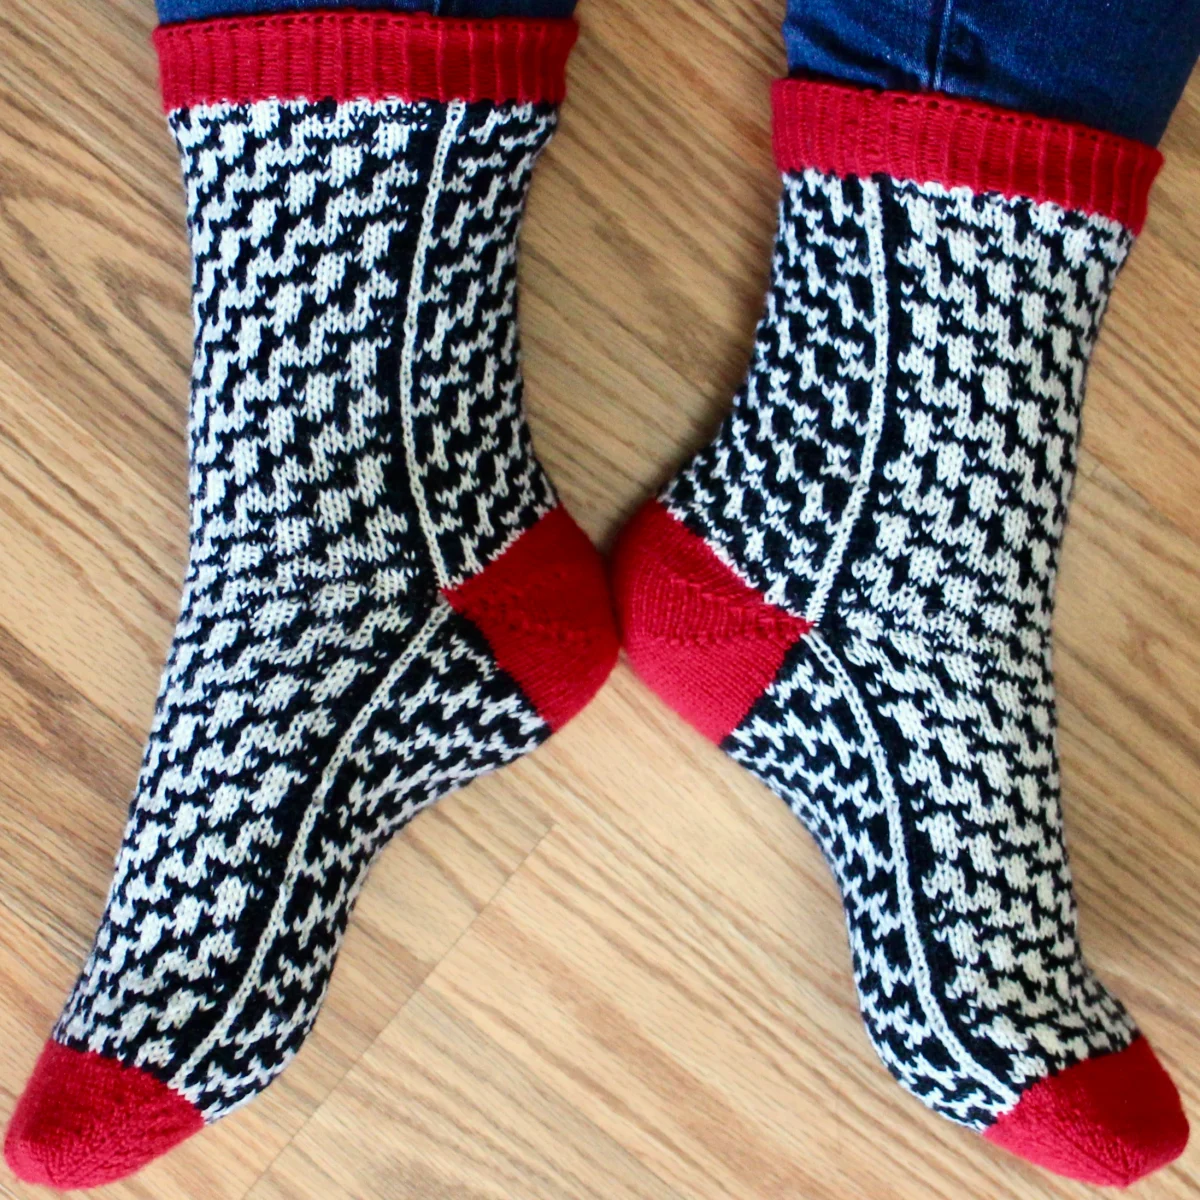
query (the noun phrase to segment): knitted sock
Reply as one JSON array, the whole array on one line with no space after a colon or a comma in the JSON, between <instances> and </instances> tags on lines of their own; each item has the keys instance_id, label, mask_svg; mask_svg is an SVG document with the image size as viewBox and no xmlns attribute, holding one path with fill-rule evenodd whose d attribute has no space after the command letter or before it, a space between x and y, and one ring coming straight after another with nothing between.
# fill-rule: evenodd
<instances>
[{"instance_id":1,"label":"knitted sock","mask_svg":"<svg viewBox=\"0 0 1200 1200\"><path fill-rule=\"evenodd\" d=\"M1142 221L1158 152L1111 136L946 99L881 93L795 80L776 87L776 148L785 179L773 277L747 380L717 437L633 521L617 549L616 584L627 652L637 672L672 706L788 802L819 842L842 891L863 1018L877 1051L900 1083L937 1111L1053 1171L1101 1183L1127 1183L1180 1154L1188 1132L1174 1087L1120 1004L1099 983L1082 959L1061 823L1050 639L1055 570L1074 470L1085 368L1112 283Z\"/></svg>"},{"instance_id":2,"label":"knitted sock","mask_svg":"<svg viewBox=\"0 0 1200 1200\"><path fill-rule=\"evenodd\" d=\"M12 1119L5 1155L21 1178L71 1188L119 1178L259 1093L297 1052L317 1015L354 899L377 852L417 811L459 785L533 750L589 700L615 662L616 636L599 556L562 508L534 455L523 415L515 304L517 236L531 170L554 127L574 25L570 22L475 22L345 13L228 20L161 28L156 38L170 123L182 156L194 266L195 353L190 420L192 533L182 610L106 911L92 951Z\"/></svg>"}]
</instances>

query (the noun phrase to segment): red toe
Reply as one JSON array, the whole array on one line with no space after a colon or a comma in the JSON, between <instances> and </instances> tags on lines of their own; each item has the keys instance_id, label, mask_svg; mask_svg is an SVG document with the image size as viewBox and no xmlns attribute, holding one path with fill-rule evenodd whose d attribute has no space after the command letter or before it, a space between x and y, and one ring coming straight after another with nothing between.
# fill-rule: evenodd
<instances>
[{"instance_id":1,"label":"red toe","mask_svg":"<svg viewBox=\"0 0 1200 1200\"><path fill-rule=\"evenodd\" d=\"M12 1172L25 1181L64 1189L96 1186L126 1177L203 1127L202 1114L182 1096L146 1072L91 1052L80 1052L48 1040L13 1115L5 1140L4 1155Z\"/></svg>"},{"instance_id":2,"label":"red toe","mask_svg":"<svg viewBox=\"0 0 1200 1200\"><path fill-rule=\"evenodd\" d=\"M1139 1037L1123 1051L1088 1059L1027 1089L1013 1109L999 1118L984 1134L991 1141L1033 1163L1070 1178L1101 1185L1126 1186L1176 1159L1186 1146L1189 1130L1176 1087L1144 1038Z\"/></svg>"}]
</instances>

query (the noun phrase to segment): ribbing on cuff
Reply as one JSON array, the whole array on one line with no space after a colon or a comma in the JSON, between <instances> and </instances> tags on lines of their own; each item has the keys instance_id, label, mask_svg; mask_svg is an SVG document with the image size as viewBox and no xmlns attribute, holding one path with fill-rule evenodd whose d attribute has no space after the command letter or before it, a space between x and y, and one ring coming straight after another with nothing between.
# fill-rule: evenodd
<instances>
[{"instance_id":1,"label":"ribbing on cuff","mask_svg":"<svg viewBox=\"0 0 1200 1200\"><path fill-rule=\"evenodd\" d=\"M773 90L775 156L784 173L813 168L829 174L865 176L880 173L896 178L1053 202L1063 207L1109 216L1137 234L1145 221L1149 190L1162 163L1162 155L1152 146L1078 125L1045 119L941 95L879 91L800 79L778 80Z\"/></svg>"},{"instance_id":2,"label":"ribbing on cuff","mask_svg":"<svg viewBox=\"0 0 1200 1200\"><path fill-rule=\"evenodd\" d=\"M366 99L561 102L565 94L566 62L578 31L574 20L463 20L395 13L338 10L208 20L161 26L154 32L165 111L201 104L248 103L265 99Z\"/></svg>"}]
</instances>

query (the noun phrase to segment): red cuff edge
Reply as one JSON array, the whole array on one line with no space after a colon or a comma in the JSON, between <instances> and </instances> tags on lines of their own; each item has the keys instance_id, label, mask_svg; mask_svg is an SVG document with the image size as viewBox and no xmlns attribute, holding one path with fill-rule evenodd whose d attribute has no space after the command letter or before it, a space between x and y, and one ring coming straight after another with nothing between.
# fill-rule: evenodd
<instances>
[{"instance_id":1,"label":"red cuff edge","mask_svg":"<svg viewBox=\"0 0 1200 1200\"><path fill-rule=\"evenodd\" d=\"M164 111L200 104L247 103L265 99L406 100L560 103L566 94L566 62L579 30L574 20L460 20L407 14L338 10L218 19L161 26L152 35L159 59Z\"/></svg>"},{"instance_id":2,"label":"red cuff edge","mask_svg":"<svg viewBox=\"0 0 1200 1200\"><path fill-rule=\"evenodd\" d=\"M1148 145L1074 124L1046 119L945 96L881 91L799 79L784 79L773 85L774 145L777 164L784 174L811 168L837 175L885 174L901 179L1003 193L1107 216L1138 234L1144 224L1150 188L1164 159L1158 150Z\"/></svg>"}]
</instances>

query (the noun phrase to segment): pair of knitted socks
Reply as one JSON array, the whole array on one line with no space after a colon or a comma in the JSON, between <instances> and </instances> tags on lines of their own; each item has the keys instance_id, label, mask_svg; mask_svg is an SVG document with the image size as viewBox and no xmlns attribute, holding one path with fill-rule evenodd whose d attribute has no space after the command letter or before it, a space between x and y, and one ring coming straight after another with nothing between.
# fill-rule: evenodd
<instances>
[{"instance_id":1,"label":"pair of knitted socks","mask_svg":"<svg viewBox=\"0 0 1200 1200\"><path fill-rule=\"evenodd\" d=\"M343 11L171 25L158 32L165 104L182 159L194 266L195 353L190 416L192 535L181 613L105 914L95 944L16 1111L5 1146L21 1177L62 1187L92 1186L124 1176L259 1093L298 1051L318 1012L353 902L375 854L415 813L449 791L534 749L592 698L619 649L605 568L538 465L523 416L515 296L518 233L532 167L553 131L575 25L565 21L463 21ZM864 1023L887 1068L928 1106L1049 1169L1097 1182L1125 1184L1180 1154L1188 1132L1175 1089L1130 1019L1082 960L1062 834L1049 640L1054 578L1074 469L1085 368L1113 280L1142 222L1158 153L1116 137L965 103L786 80L775 90L776 146L785 181L771 285L747 380L719 434L632 523L617 545L613 578L624 643L633 666L663 698L788 802L818 840L842 888Z\"/></svg>"}]
</instances>

